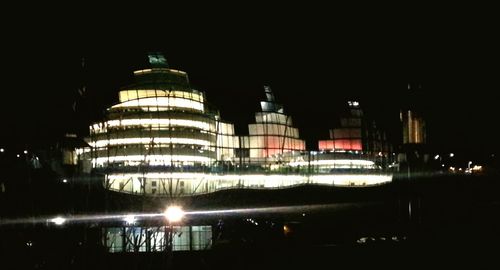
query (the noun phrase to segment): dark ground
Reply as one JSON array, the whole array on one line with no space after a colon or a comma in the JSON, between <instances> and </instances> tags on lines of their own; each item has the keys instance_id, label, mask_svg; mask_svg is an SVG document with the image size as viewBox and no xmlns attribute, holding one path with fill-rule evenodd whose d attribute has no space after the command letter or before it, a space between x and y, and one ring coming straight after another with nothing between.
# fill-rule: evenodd
<instances>
[{"instance_id":1,"label":"dark ground","mask_svg":"<svg viewBox=\"0 0 500 270\"><path fill-rule=\"evenodd\" d=\"M397 180L389 185L365 188L300 187L284 190L266 191L244 190L225 191L193 198L184 202L193 209L280 206L293 206L290 210L215 216L189 220L185 222L216 224L220 219L224 221L221 237L216 239L212 250L196 252L176 252L170 261L176 269L282 269L296 268L327 269L345 265L349 268L384 267L392 268L465 267L472 269L496 263L495 247L500 241L500 182L497 176L442 176L414 179L410 183L405 180ZM100 246L99 233L101 224L75 224L57 228L46 224L28 225L2 226L0 255L3 269L164 269L167 263L166 254L106 254ZM71 197L60 189L60 196L48 197L42 192L35 192L33 197L19 193L2 197L2 211L4 218L19 215L19 210L27 211L47 209L58 203L78 209L83 203L77 201L85 198L84 190L75 186ZM136 203L139 198L110 193L107 199L115 202L109 207L116 207L115 211L127 209ZM92 188L91 205L102 203L104 192ZM248 217L259 222L259 227L245 222ZM283 233L283 224L289 228L289 233ZM154 206L156 202L145 203L147 207ZM411 218L409 212L409 202L411 202Z\"/></svg>"}]
</instances>

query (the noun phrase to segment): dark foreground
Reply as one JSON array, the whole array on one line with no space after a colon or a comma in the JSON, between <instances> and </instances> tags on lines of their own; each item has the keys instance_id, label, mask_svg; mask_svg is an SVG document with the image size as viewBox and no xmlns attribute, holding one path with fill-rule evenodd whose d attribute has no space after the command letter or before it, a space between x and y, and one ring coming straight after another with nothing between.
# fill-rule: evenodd
<instances>
[{"instance_id":1,"label":"dark foreground","mask_svg":"<svg viewBox=\"0 0 500 270\"><path fill-rule=\"evenodd\" d=\"M69 225L61 227L48 226L44 224L32 225L0 226L0 269L225 269L330 269L344 267L359 269L413 269L465 267L475 269L498 265L497 246L500 242L500 179L496 177L440 177L416 179L412 182L402 181L375 188L349 189L318 187L303 187L287 190L265 192L244 190L221 193L184 202L192 208L209 207L222 208L276 206L293 205L290 212L250 213L220 216L191 221L211 224L224 223L220 230L214 231L213 249L204 251L164 253L107 253L101 245L100 230L106 224L94 223ZM119 198L113 198L114 205L127 209L127 203L135 204L134 199L116 203ZM249 223L248 218L259 224Z\"/></svg>"}]
</instances>

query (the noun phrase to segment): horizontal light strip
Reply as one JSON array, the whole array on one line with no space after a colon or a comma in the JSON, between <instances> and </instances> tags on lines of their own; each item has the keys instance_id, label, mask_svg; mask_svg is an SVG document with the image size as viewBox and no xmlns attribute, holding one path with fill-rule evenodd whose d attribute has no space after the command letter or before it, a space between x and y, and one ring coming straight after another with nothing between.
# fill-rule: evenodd
<instances>
[{"instance_id":1,"label":"horizontal light strip","mask_svg":"<svg viewBox=\"0 0 500 270\"><path fill-rule=\"evenodd\" d=\"M114 108L139 107L172 107L187 108L196 110L200 111L204 111L203 103L184 98L172 97L157 97L152 98L141 98L134 100L127 101L113 106L111 107Z\"/></svg>"},{"instance_id":2,"label":"horizontal light strip","mask_svg":"<svg viewBox=\"0 0 500 270\"><path fill-rule=\"evenodd\" d=\"M200 121L189 120L179 119L162 119L155 118L151 119L132 119L114 120L110 120L106 122L108 127L113 127L122 126L120 127L129 126L158 126L163 127L174 126L191 127L198 128L204 130L209 130L210 126L209 123L204 122Z\"/></svg>"},{"instance_id":3,"label":"horizontal light strip","mask_svg":"<svg viewBox=\"0 0 500 270\"><path fill-rule=\"evenodd\" d=\"M209 162L213 160L209 157L197 156L175 155L129 155L127 156L118 156L102 157L96 158L92 160L94 164L103 164L106 162L111 162L122 161L135 162L146 161L150 165L169 165L169 163L173 161L200 162Z\"/></svg>"},{"instance_id":4,"label":"horizontal light strip","mask_svg":"<svg viewBox=\"0 0 500 270\"><path fill-rule=\"evenodd\" d=\"M344 166L348 167L359 166L370 167L374 167L375 165L376 164L372 161L366 160L350 160L347 159L343 160L311 160L310 163L306 161L291 162L289 165L294 167L296 166L300 166L317 165L331 165L340 167Z\"/></svg>"},{"instance_id":5,"label":"horizontal light strip","mask_svg":"<svg viewBox=\"0 0 500 270\"><path fill-rule=\"evenodd\" d=\"M91 146L96 147L102 147L110 145L118 145L139 144L143 144L147 145L152 144L185 144L206 146L210 146L210 142L205 140L196 139L178 138L163 138L157 137L153 138L149 138L128 138L120 139L100 140L90 143Z\"/></svg>"},{"instance_id":6,"label":"horizontal light strip","mask_svg":"<svg viewBox=\"0 0 500 270\"><path fill-rule=\"evenodd\" d=\"M178 70L165 68L156 68L154 69L145 69L139 70L132 72L135 74L149 73L155 71L169 71L175 73L186 74L186 72Z\"/></svg>"},{"instance_id":7,"label":"horizontal light strip","mask_svg":"<svg viewBox=\"0 0 500 270\"><path fill-rule=\"evenodd\" d=\"M384 183L392 181L392 175L364 174L339 174L317 175L306 176L304 175L273 175L253 174L235 175L229 174L223 175L199 173L149 173L143 174L132 173L128 174L111 174L107 176L109 180L115 180L141 178L145 178L153 180L160 179L181 179L197 181L205 180L210 181L233 181L235 187L239 185L245 185L245 180L250 184L258 183L266 187L283 187L309 183L312 184L349 185L353 183L356 185L372 185ZM224 183L224 188L227 188L227 183Z\"/></svg>"}]
</instances>

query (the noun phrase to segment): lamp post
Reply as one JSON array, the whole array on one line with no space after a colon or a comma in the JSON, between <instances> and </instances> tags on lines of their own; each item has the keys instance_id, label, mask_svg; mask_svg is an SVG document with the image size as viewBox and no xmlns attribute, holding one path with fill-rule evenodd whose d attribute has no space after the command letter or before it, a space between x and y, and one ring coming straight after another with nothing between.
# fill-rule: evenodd
<instances>
[{"instance_id":1,"label":"lamp post","mask_svg":"<svg viewBox=\"0 0 500 270\"><path fill-rule=\"evenodd\" d=\"M180 222L183 218L185 214L181 207L177 206L169 206L164 213L164 215L167 221L168 225L168 230L166 230L166 235L167 239L166 244L166 249L167 253L171 253L173 250L173 225Z\"/></svg>"}]
</instances>

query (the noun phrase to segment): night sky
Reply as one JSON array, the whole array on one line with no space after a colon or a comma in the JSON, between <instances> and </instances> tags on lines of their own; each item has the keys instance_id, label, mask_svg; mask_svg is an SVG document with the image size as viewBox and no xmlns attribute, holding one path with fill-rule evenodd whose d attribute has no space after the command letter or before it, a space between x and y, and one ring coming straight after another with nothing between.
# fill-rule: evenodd
<instances>
[{"instance_id":1,"label":"night sky","mask_svg":"<svg viewBox=\"0 0 500 270\"><path fill-rule=\"evenodd\" d=\"M496 109L498 102L496 98L499 57L492 36L474 31L463 33L458 29L441 28L433 33L382 33L375 28L369 31L333 26L317 22L284 24L277 22L269 26L264 23L253 25L249 23L235 29L221 29L222 22L174 31L167 27L156 35L134 32L137 37L129 38L113 32L113 38L101 38L87 34L65 36L60 33L52 35L37 32L32 35L15 35L16 39L2 51L3 85L1 103L1 121L3 126L0 139L0 146L25 147L44 144L69 131L86 132L89 121L98 120L106 107L116 101L119 88L131 82L133 70L145 67L147 51L164 51L171 68L187 71L192 87L205 92L209 101L220 109L223 119L235 123L239 134L247 133L246 125L252 122L260 100L264 99L263 84L269 84L275 93L277 99L291 116L310 149L317 148L317 139L328 138L328 130L338 124L339 112L343 110L347 99L357 99L370 115L379 120L379 125L387 129L392 140L399 142L401 134L398 125L399 109L407 98L409 82L418 82L423 86L420 95L428 124L428 142L437 149L444 151L462 151L488 154L500 151L496 126L499 114ZM81 98L77 91L83 82L86 86L86 93ZM85 70L81 69L81 57L85 57ZM72 105L77 100L77 113L73 112Z\"/></svg>"}]
</instances>

